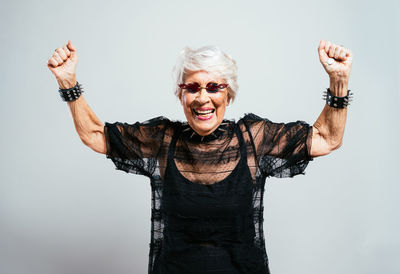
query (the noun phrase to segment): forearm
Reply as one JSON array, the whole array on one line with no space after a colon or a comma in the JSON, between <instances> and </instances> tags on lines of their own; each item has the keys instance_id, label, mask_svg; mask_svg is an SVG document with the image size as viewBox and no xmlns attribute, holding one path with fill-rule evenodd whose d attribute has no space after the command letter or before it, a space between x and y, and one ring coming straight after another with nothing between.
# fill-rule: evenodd
<instances>
[{"instance_id":1,"label":"forearm","mask_svg":"<svg viewBox=\"0 0 400 274\"><path fill-rule=\"evenodd\" d=\"M318 130L318 134L322 137L332 150L336 149L341 146L344 133L347 115L347 108L337 108L331 107L325 104L324 108L314 125L314 127ZM330 78L330 90L333 95L342 97L347 95L348 87L348 79L334 79Z\"/></svg>"},{"instance_id":2,"label":"forearm","mask_svg":"<svg viewBox=\"0 0 400 274\"><path fill-rule=\"evenodd\" d=\"M97 117L85 101L83 94L82 94L75 100L67 102L69 106L72 115L75 128L83 143L87 145L97 152L104 153L106 152L106 148L104 134L104 125ZM57 48L53 54L49 59L47 65L55 77L61 89L69 89L75 86L77 82L76 79L76 68L78 61L77 51L70 40L69 40L67 45L65 45L61 48Z\"/></svg>"},{"instance_id":3,"label":"forearm","mask_svg":"<svg viewBox=\"0 0 400 274\"><path fill-rule=\"evenodd\" d=\"M82 141L86 145L90 145L96 140L96 136L100 134L103 135L104 133L104 125L97 117L85 100L83 93L79 98L74 101L68 102L69 107L72 115L75 128Z\"/></svg>"}]
</instances>

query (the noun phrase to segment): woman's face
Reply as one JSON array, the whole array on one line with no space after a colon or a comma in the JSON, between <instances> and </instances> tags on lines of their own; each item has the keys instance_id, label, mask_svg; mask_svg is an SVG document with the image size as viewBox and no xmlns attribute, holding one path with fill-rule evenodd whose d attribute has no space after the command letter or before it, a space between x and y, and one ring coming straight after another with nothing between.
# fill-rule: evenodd
<instances>
[{"instance_id":1,"label":"woman's face","mask_svg":"<svg viewBox=\"0 0 400 274\"><path fill-rule=\"evenodd\" d=\"M225 112L226 106L229 105L230 100L228 97L228 88L223 88L214 93L209 93L205 88L195 93L189 93L186 89L182 89L180 100L183 107L186 118L189 124L199 135L204 136L211 134L215 130L216 130L223 120ZM227 82L223 79L217 77L205 71L191 71L186 73L186 76L184 82L186 84L197 82L201 87L205 87L209 83L223 84Z\"/></svg>"}]
</instances>

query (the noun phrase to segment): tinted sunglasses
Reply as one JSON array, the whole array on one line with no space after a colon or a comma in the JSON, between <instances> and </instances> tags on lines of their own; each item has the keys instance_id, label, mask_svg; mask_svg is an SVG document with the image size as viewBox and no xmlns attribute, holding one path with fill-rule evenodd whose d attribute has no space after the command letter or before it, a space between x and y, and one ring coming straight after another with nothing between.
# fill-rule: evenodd
<instances>
[{"instance_id":1,"label":"tinted sunglasses","mask_svg":"<svg viewBox=\"0 0 400 274\"><path fill-rule=\"evenodd\" d=\"M185 89L190 93L195 93L199 91L204 88L210 93L215 93L219 91L221 89L228 87L228 84L219 84L211 82L206 85L206 87L202 87L196 82L192 83L186 84L179 84L179 86L181 89Z\"/></svg>"}]
</instances>

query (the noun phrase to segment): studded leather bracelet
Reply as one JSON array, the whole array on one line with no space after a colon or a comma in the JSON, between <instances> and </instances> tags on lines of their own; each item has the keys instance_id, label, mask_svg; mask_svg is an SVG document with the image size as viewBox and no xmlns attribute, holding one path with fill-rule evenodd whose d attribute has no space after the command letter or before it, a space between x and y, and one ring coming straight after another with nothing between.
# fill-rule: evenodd
<instances>
[{"instance_id":1,"label":"studded leather bracelet","mask_svg":"<svg viewBox=\"0 0 400 274\"><path fill-rule=\"evenodd\" d=\"M82 93L84 92L82 87L80 83L76 82L76 84L74 87L67 89L63 89L59 88L59 92L61 97L63 101L73 101L79 98Z\"/></svg>"},{"instance_id":2,"label":"studded leather bracelet","mask_svg":"<svg viewBox=\"0 0 400 274\"><path fill-rule=\"evenodd\" d=\"M334 96L331 92L329 88L327 88L327 90L323 92L323 98L329 106L336 108L346 108L350 103L353 99L353 93L348 90L347 95L342 97L336 96Z\"/></svg>"}]
</instances>

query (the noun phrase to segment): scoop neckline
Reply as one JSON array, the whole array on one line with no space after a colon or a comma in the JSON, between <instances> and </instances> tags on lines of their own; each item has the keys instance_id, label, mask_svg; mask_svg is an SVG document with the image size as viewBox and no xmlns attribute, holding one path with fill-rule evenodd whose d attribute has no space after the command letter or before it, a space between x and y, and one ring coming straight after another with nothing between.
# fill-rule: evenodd
<instances>
[{"instance_id":1,"label":"scoop neckline","mask_svg":"<svg viewBox=\"0 0 400 274\"><path fill-rule=\"evenodd\" d=\"M223 179L219 181L212 184L204 184L196 183L190 180L184 176L183 175L179 170L172 155L172 158L168 160L172 161L173 168L174 168L179 177L183 178L182 179L190 184L197 185L203 187L203 186L208 187L216 185L224 184L224 183L237 173L237 171L242 162L243 158L242 152L240 155L240 158L234 169Z\"/></svg>"}]
</instances>

